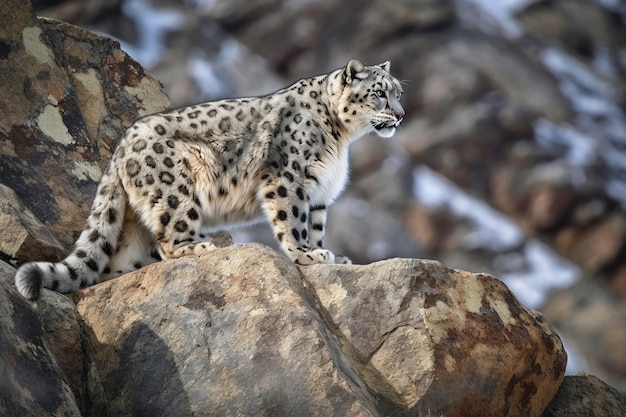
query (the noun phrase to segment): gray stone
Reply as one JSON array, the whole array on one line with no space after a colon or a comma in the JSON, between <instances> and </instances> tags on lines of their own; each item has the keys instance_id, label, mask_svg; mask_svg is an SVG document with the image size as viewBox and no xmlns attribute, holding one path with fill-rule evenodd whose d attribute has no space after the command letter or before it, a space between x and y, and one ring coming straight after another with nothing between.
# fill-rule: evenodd
<instances>
[{"instance_id":1,"label":"gray stone","mask_svg":"<svg viewBox=\"0 0 626 417\"><path fill-rule=\"evenodd\" d=\"M30 303L21 296L14 287L0 280L0 350L2 354L0 358L0 415L11 417L23 416L42 417L81 417L81 413L69 385L56 361L36 312Z\"/></svg>"},{"instance_id":2,"label":"gray stone","mask_svg":"<svg viewBox=\"0 0 626 417\"><path fill-rule=\"evenodd\" d=\"M46 335L52 353L72 390L75 399L83 417L109 417L108 406L95 358L87 335L83 327L75 306L69 298L64 295L49 291L36 302L36 311Z\"/></svg>"},{"instance_id":3,"label":"gray stone","mask_svg":"<svg viewBox=\"0 0 626 417\"><path fill-rule=\"evenodd\" d=\"M340 359L341 353L332 334L325 326L303 286L296 266L279 254L259 245L241 247L236 246L211 252L201 257L191 257L150 265L138 271L73 294L77 309L87 326L113 416L133 416L140 412L163 415L282 416L293 415L364 416L373 414L368 393L359 391L350 377L351 370L338 368L334 362Z\"/></svg>"},{"instance_id":4,"label":"gray stone","mask_svg":"<svg viewBox=\"0 0 626 417\"><path fill-rule=\"evenodd\" d=\"M6 238L0 240L0 251L12 259L18 259L22 261L34 261L43 259L60 260L65 253L66 249L56 238L21 202L13 190L0 183L0 228Z\"/></svg>"},{"instance_id":5,"label":"gray stone","mask_svg":"<svg viewBox=\"0 0 626 417\"><path fill-rule=\"evenodd\" d=\"M12 0L0 7L0 21L12 24L0 27L0 38L9 50L0 62L0 156L2 163L0 170L0 183L12 189L27 208L66 246L72 245L78 231L82 229L97 183L119 137L138 117L165 109L170 104L159 82L121 50L117 42L68 24L46 19L35 19L27 2Z\"/></svg>"},{"instance_id":6,"label":"gray stone","mask_svg":"<svg viewBox=\"0 0 626 417\"><path fill-rule=\"evenodd\" d=\"M611 417L626 416L626 398L616 390L595 376L582 372L575 375L566 376L554 399L542 415L542 417L586 417L590 416L599 417Z\"/></svg>"}]
</instances>

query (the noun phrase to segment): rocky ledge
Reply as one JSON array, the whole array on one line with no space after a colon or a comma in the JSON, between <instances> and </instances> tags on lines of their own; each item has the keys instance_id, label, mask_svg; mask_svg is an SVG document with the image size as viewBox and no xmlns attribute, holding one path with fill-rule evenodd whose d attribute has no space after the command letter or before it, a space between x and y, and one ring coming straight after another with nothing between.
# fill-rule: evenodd
<instances>
[{"instance_id":1,"label":"rocky ledge","mask_svg":"<svg viewBox=\"0 0 626 417\"><path fill-rule=\"evenodd\" d=\"M382 416L386 415L501 416L555 416L588 415L624 415L626 403L616 391L590 375L563 378L567 359L560 339L539 313L522 306L503 283L492 276L449 269L435 261L395 258L363 266L325 265L298 267L276 251L260 244L234 245L201 255L157 263L66 297L46 290L34 306L21 297L10 283L13 268L3 263L0 286L0 349L5 353L0 414L8 416L193 416Z\"/></svg>"},{"instance_id":2,"label":"rocky ledge","mask_svg":"<svg viewBox=\"0 0 626 417\"><path fill-rule=\"evenodd\" d=\"M124 416L151 415L290 416L294 415L329 416L401 415L492 416L540 416L562 383L567 358L560 340L540 314L524 307L500 281L491 276L450 269L434 261L395 259L364 266L322 265L298 268L285 257L260 244L230 246L196 257L158 263L72 295L70 299L47 290L35 306L28 304L11 285L2 286L3 325L2 350L9 353L9 373L4 385L19 401L11 402L12 415L105 415Z\"/></svg>"}]
</instances>

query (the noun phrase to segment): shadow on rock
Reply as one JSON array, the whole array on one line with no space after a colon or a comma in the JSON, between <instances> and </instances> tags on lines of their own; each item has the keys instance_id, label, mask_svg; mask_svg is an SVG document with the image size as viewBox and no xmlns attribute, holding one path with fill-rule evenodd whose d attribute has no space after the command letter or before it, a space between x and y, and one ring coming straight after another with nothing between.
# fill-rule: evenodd
<instances>
[{"instance_id":1,"label":"shadow on rock","mask_svg":"<svg viewBox=\"0 0 626 417\"><path fill-rule=\"evenodd\" d=\"M105 384L111 407L111 415L120 416L124 415L140 417L165 416L173 416L187 417L193 415L184 387L178 376L178 368L175 362L173 354L166 344L144 323L135 323L115 350L123 357L132 362L134 366L126 366L122 363L108 374Z\"/></svg>"}]
</instances>

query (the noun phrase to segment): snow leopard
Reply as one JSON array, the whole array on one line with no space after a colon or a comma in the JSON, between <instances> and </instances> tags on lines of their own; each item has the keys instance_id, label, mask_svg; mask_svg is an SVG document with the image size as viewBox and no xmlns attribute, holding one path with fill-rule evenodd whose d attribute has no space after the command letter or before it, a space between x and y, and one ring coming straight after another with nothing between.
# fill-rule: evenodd
<instances>
[{"instance_id":1,"label":"snow leopard","mask_svg":"<svg viewBox=\"0 0 626 417\"><path fill-rule=\"evenodd\" d=\"M27 299L38 299L42 286L66 294L137 269L156 261L203 253L215 249L210 239L214 231L235 225L252 223L264 219L270 224L275 238L288 258L300 265L323 263L351 263L347 257L336 256L324 246L327 209L345 188L349 174L348 151L350 144L367 133L374 132L383 137L391 137L406 115L400 101L403 91L401 82L391 75L389 61L376 65L365 65L357 59L352 59L343 67L329 73L299 80L290 86L266 96L222 100L203 103L140 118L123 134L99 183L86 224L70 254L60 262L30 262L19 267L15 279L16 287Z\"/></svg>"}]
</instances>

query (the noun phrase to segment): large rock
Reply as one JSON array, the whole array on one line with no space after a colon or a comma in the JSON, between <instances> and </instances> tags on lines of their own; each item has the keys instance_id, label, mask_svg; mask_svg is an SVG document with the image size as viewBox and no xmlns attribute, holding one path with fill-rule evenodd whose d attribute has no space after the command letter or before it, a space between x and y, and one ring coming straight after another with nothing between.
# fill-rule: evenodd
<instances>
[{"instance_id":1,"label":"large rock","mask_svg":"<svg viewBox=\"0 0 626 417\"><path fill-rule=\"evenodd\" d=\"M590 416L599 417L611 417L626 416L626 398L616 390L595 376L580 372L582 373L575 375L566 376L554 399L541 417L586 417Z\"/></svg>"},{"instance_id":2,"label":"large rock","mask_svg":"<svg viewBox=\"0 0 626 417\"><path fill-rule=\"evenodd\" d=\"M74 295L78 310L88 328L113 416L148 415L219 415L224 416L253 415L369 415L367 401L361 401L357 395L367 395L351 388L351 382L334 363L334 357L340 354L321 322L321 318L310 306L295 265L276 253L257 245L248 250L234 248L216 251L201 258L191 257L156 265Z\"/></svg>"},{"instance_id":3,"label":"large rock","mask_svg":"<svg viewBox=\"0 0 626 417\"><path fill-rule=\"evenodd\" d=\"M81 413L69 384L55 358L35 311L13 286L0 280L0 350L2 354L0 360L0 415L10 417L24 416L43 417L81 417Z\"/></svg>"},{"instance_id":4,"label":"large rock","mask_svg":"<svg viewBox=\"0 0 626 417\"><path fill-rule=\"evenodd\" d=\"M539 416L559 387L567 360L559 338L539 314L522 306L500 281L492 277L451 270L436 262L397 259L364 266L318 266L299 268L266 246L254 244L217 250L204 255L153 264L138 271L72 295L89 334L112 415L126 416L158 413L162 415L322 415L331 416L408 415L430 412L451 416Z\"/></svg>"},{"instance_id":5,"label":"large rock","mask_svg":"<svg viewBox=\"0 0 626 417\"><path fill-rule=\"evenodd\" d=\"M3 353L0 363L3 378L0 382L0 415L9 417L26 415L39 416L60 416L109 417L106 398L101 384L97 365L86 334L74 305L69 298L61 294L48 291L35 303L27 303L12 284L15 273L14 267L0 261L0 300L5 310L0 318L0 348Z\"/></svg>"},{"instance_id":6,"label":"large rock","mask_svg":"<svg viewBox=\"0 0 626 417\"><path fill-rule=\"evenodd\" d=\"M370 389L396 407L449 416L488 416L539 415L553 396L562 379L567 359L560 340L540 314L521 305L503 283L490 276L449 269L435 261L388 260L363 267L334 268L323 264L301 269L306 280L316 292L339 334L344 338L349 355Z\"/></svg>"},{"instance_id":7,"label":"large rock","mask_svg":"<svg viewBox=\"0 0 626 417\"><path fill-rule=\"evenodd\" d=\"M34 17L27 1L10 0L0 7L0 87L0 183L12 188L26 207L66 245L72 245L78 232L83 226L97 183L117 141L125 129L140 116L164 110L169 102L159 82L121 50L117 42L68 24ZM41 253L24 251L20 256L22 261L42 254Z\"/></svg>"},{"instance_id":8,"label":"large rock","mask_svg":"<svg viewBox=\"0 0 626 417\"><path fill-rule=\"evenodd\" d=\"M81 412L82 417L109 417L107 399L101 381L97 364L89 340L75 306L66 296L52 292L47 292L46 296L39 299L36 304L36 311L48 341L52 353L72 391L75 400Z\"/></svg>"},{"instance_id":9,"label":"large rock","mask_svg":"<svg viewBox=\"0 0 626 417\"><path fill-rule=\"evenodd\" d=\"M22 203L12 189L0 184L0 228L6 238L0 241L0 252L4 253L9 259L32 260L48 259L53 260L61 260L65 252L65 248L56 238Z\"/></svg>"}]
</instances>

